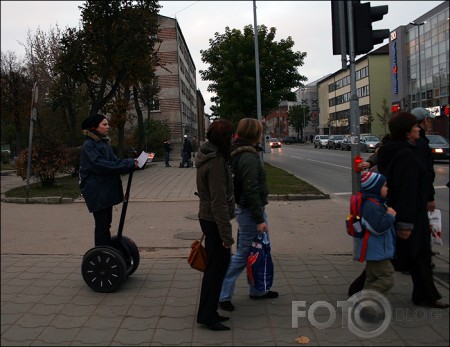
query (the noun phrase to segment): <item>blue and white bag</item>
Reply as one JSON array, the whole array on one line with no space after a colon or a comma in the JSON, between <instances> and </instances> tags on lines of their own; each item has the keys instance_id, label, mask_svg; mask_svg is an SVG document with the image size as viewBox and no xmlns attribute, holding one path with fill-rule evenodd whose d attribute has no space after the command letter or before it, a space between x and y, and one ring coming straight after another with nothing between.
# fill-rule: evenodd
<instances>
[{"instance_id":1,"label":"blue and white bag","mask_svg":"<svg viewBox=\"0 0 450 347\"><path fill-rule=\"evenodd\" d=\"M251 244L247 261L247 278L249 283L257 290L263 292L267 291L271 288L273 281L274 270L271 256L270 243L267 233L263 232L258 234L252 242Z\"/></svg>"}]
</instances>

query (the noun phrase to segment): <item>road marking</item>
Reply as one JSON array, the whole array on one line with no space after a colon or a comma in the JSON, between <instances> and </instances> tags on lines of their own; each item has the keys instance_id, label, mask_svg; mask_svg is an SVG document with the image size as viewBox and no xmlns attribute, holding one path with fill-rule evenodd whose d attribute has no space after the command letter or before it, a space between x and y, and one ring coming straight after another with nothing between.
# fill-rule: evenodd
<instances>
[{"instance_id":1,"label":"road marking","mask_svg":"<svg viewBox=\"0 0 450 347\"><path fill-rule=\"evenodd\" d=\"M309 159L307 159L307 160L320 163L324 164L338 167L347 169L351 169L350 167L334 164L329 163L321 161Z\"/></svg>"}]
</instances>

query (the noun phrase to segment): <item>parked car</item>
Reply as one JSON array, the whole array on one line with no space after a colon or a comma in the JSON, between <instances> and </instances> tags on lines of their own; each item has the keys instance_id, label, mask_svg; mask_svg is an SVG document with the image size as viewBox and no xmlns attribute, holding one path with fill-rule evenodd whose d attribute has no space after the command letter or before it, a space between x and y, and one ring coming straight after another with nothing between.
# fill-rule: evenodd
<instances>
[{"instance_id":1,"label":"parked car","mask_svg":"<svg viewBox=\"0 0 450 347\"><path fill-rule=\"evenodd\" d=\"M270 141L270 147L273 148L281 148L281 142L276 138L271 138Z\"/></svg>"},{"instance_id":2,"label":"parked car","mask_svg":"<svg viewBox=\"0 0 450 347\"><path fill-rule=\"evenodd\" d=\"M431 148L432 154L433 159L439 160L446 159L450 159L449 148L449 141L444 137L440 135L439 135L430 134L426 135L429 140L429 147Z\"/></svg>"},{"instance_id":3,"label":"parked car","mask_svg":"<svg viewBox=\"0 0 450 347\"><path fill-rule=\"evenodd\" d=\"M342 141L341 144L341 148L342 152L343 150L350 151L351 149L351 137L350 135L346 135Z\"/></svg>"},{"instance_id":4,"label":"parked car","mask_svg":"<svg viewBox=\"0 0 450 347\"><path fill-rule=\"evenodd\" d=\"M380 142L380 140L377 136L373 135L363 135L361 136L360 137L360 148L361 152L368 152L366 153L374 152Z\"/></svg>"},{"instance_id":5,"label":"parked car","mask_svg":"<svg viewBox=\"0 0 450 347\"><path fill-rule=\"evenodd\" d=\"M327 148L329 149L333 149L340 148L341 146L341 144L344 138L344 135L330 135L327 142Z\"/></svg>"},{"instance_id":6,"label":"parked car","mask_svg":"<svg viewBox=\"0 0 450 347\"><path fill-rule=\"evenodd\" d=\"M329 135L316 135L314 139L314 148L318 148L316 147L322 148L327 146Z\"/></svg>"},{"instance_id":7,"label":"parked car","mask_svg":"<svg viewBox=\"0 0 450 347\"><path fill-rule=\"evenodd\" d=\"M285 137L283 141L285 144L289 144L298 143L298 141L296 137L290 136L286 136L288 137Z\"/></svg>"}]
</instances>

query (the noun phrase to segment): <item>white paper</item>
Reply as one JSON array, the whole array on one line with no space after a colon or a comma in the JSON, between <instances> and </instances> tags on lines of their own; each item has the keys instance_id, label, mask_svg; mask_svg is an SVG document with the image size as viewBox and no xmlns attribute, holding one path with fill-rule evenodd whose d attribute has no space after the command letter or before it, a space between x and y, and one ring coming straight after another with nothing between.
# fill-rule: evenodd
<instances>
[{"instance_id":1,"label":"white paper","mask_svg":"<svg viewBox=\"0 0 450 347\"><path fill-rule=\"evenodd\" d=\"M141 168L146 164L148 159L149 159L149 153L147 153L144 151L143 150L137 159L138 163L138 167ZM153 159L153 158L154 157L150 158Z\"/></svg>"}]
</instances>

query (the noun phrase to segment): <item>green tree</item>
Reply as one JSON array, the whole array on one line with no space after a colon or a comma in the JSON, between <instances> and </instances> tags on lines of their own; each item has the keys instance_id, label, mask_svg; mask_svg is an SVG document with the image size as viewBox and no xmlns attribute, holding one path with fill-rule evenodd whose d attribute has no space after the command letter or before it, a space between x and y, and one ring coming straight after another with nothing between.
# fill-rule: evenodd
<instances>
[{"instance_id":1,"label":"green tree","mask_svg":"<svg viewBox=\"0 0 450 347\"><path fill-rule=\"evenodd\" d=\"M203 81L211 81L207 90L216 94L211 100L214 104L211 108L212 116L229 119L235 124L243 117L257 117L255 57L254 46L254 31L252 25L246 25L243 31L226 27L224 34L215 33L214 38L209 40L209 49L200 51L203 62L209 64L209 69L199 71ZM262 117L266 115L273 109L277 107L281 100L296 101L296 96L292 90L298 87L302 87L307 78L299 74L297 69L304 64L306 53L291 51L295 43L290 36L278 42L274 41L276 29L260 25L258 29L258 38L260 69L261 103Z\"/></svg>"},{"instance_id":2,"label":"green tree","mask_svg":"<svg viewBox=\"0 0 450 347\"><path fill-rule=\"evenodd\" d=\"M303 130L310 120L310 111L309 106L295 105L289 109L288 113L288 117L289 125L295 129L297 133L297 140L300 134L300 139L303 139Z\"/></svg>"},{"instance_id":3,"label":"green tree","mask_svg":"<svg viewBox=\"0 0 450 347\"><path fill-rule=\"evenodd\" d=\"M148 82L152 77L158 61L154 47L159 40L157 37L159 1L143 0L132 1L126 0L104 1L87 0L81 8L81 26L79 30L72 28L67 29L61 41L61 55L56 67L60 73L65 72L75 81L85 85L91 106L89 115L100 113L114 107L122 111L118 114L112 113L112 122L119 126L118 147L119 156L123 148L125 119L123 112L127 110L128 105L123 105L124 101L131 102L131 89L142 82ZM122 93L118 100L114 100L120 88Z\"/></svg>"},{"instance_id":4,"label":"green tree","mask_svg":"<svg viewBox=\"0 0 450 347\"><path fill-rule=\"evenodd\" d=\"M377 117L380 121L380 122L384 129L384 134L387 134L387 124L389 120L390 114L389 109L386 98L383 98L382 103L382 109L383 113L382 114L376 113Z\"/></svg>"}]
</instances>

